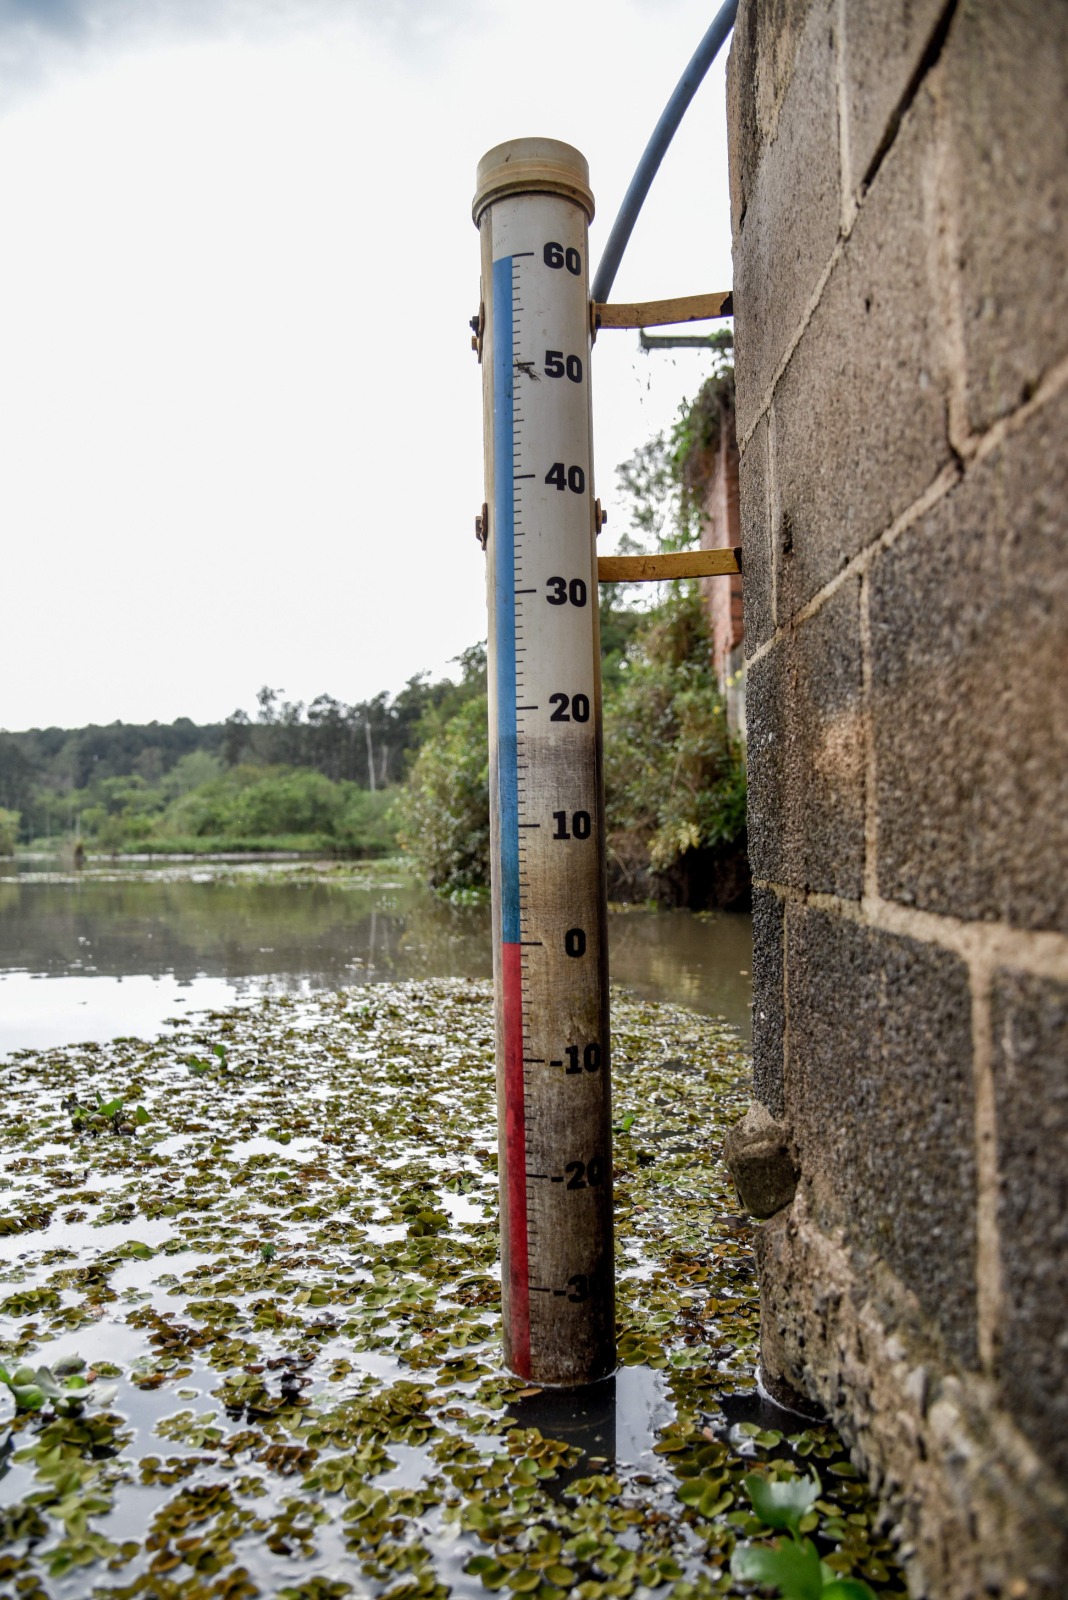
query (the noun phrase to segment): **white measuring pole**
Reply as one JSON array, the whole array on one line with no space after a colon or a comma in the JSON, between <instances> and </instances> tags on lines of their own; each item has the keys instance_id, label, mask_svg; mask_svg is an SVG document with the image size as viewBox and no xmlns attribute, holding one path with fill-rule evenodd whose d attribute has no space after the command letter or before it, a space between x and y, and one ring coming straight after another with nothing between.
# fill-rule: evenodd
<instances>
[{"instance_id":1,"label":"white measuring pole","mask_svg":"<svg viewBox=\"0 0 1068 1600\"><path fill-rule=\"evenodd\" d=\"M522 138L492 149L479 164L473 215L481 233L482 305L479 321L484 382L489 630L489 701L493 906L505 1358L512 1371L536 1383L576 1386L604 1377L615 1367L609 1040L600 679L589 372L591 340L587 230L593 211L586 159L566 143Z\"/></svg>"}]
</instances>

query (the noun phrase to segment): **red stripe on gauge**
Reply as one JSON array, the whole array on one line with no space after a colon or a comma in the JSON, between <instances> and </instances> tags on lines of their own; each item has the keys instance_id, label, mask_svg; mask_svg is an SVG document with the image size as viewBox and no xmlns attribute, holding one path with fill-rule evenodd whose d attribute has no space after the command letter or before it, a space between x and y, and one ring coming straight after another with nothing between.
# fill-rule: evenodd
<instances>
[{"instance_id":1,"label":"red stripe on gauge","mask_svg":"<svg viewBox=\"0 0 1068 1600\"><path fill-rule=\"evenodd\" d=\"M521 1377L530 1377L529 1280L526 1175L527 1168L523 1042L521 946L517 943L502 943L502 959L505 1065L505 1133L507 1156L507 1178L510 1366Z\"/></svg>"}]
</instances>

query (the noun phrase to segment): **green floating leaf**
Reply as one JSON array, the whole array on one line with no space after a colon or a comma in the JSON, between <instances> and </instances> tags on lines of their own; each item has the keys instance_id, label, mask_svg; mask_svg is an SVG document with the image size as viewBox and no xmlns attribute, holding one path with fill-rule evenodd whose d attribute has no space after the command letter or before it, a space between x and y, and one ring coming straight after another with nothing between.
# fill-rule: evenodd
<instances>
[{"instance_id":1,"label":"green floating leaf","mask_svg":"<svg viewBox=\"0 0 1068 1600\"><path fill-rule=\"evenodd\" d=\"M541 1584L541 1573L534 1569L528 1568L521 1568L508 1574L506 1581L507 1587L515 1593L524 1594L534 1592Z\"/></svg>"},{"instance_id":2,"label":"green floating leaf","mask_svg":"<svg viewBox=\"0 0 1068 1600\"><path fill-rule=\"evenodd\" d=\"M750 1473L744 1477L743 1482L757 1516L770 1528L796 1532L801 1519L811 1510L821 1493L820 1479L815 1474L810 1478L770 1479L762 1475Z\"/></svg>"},{"instance_id":3,"label":"green floating leaf","mask_svg":"<svg viewBox=\"0 0 1068 1600\"><path fill-rule=\"evenodd\" d=\"M824 1593L822 1564L811 1541L780 1540L776 1545L737 1545L732 1555L730 1568L732 1576L758 1584L777 1587L785 1600L820 1600Z\"/></svg>"},{"instance_id":4,"label":"green floating leaf","mask_svg":"<svg viewBox=\"0 0 1068 1600\"><path fill-rule=\"evenodd\" d=\"M821 1593L821 1600L877 1600L875 1593L865 1581L852 1578L834 1580L825 1586Z\"/></svg>"},{"instance_id":5,"label":"green floating leaf","mask_svg":"<svg viewBox=\"0 0 1068 1600\"><path fill-rule=\"evenodd\" d=\"M46 1397L42 1390L36 1385L12 1385L12 1391L17 1409L29 1411L37 1411L42 1409L45 1403Z\"/></svg>"},{"instance_id":6,"label":"green floating leaf","mask_svg":"<svg viewBox=\"0 0 1068 1600\"><path fill-rule=\"evenodd\" d=\"M684 1481L678 1491L680 1500L706 1518L711 1518L718 1515L733 1503L733 1495L724 1489L724 1480L715 1478L699 1477Z\"/></svg>"}]
</instances>

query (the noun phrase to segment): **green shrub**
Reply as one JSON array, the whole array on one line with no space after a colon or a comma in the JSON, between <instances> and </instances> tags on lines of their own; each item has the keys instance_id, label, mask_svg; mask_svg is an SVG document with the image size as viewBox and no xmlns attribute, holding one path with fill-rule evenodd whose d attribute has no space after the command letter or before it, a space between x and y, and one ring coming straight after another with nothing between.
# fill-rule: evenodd
<instances>
[{"instance_id":1,"label":"green shrub","mask_svg":"<svg viewBox=\"0 0 1068 1600\"><path fill-rule=\"evenodd\" d=\"M168 807L158 831L162 834L211 835L253 838L269 835L332 833L345 807L345 789L316 771L240 766L183 794Z\"/></svg>"},{"instance_id":2,"label":"green shrub","mask_svg":"<svg viewBox=\"0 0 1068 1600\"><path fill-rule=\"evenodd\" d=\"M387 854L395 848L391 809L396 791L368 792L349 782L335 782L313 769L241 766L225 771L214 757L197 751L178 766L184 769L161 790L151 791L124 779L122 792L113 786L100 801L79 806L82 831L98 848L163 850L304 849L351 855Z\"/></svg>"},{"instance_id":3,"label":"green shrub","mask_svg":"<svg viewBox=\"0 0 1068 1600\"><path fill-rule=\"evenodd\" d=\"M668 870L689 851L731 844L742 837L746 823L746 781L742 745L728 733L724 704L716 683L706 614L696 584L680 585L643 622L628 651L626 670L606 693L604 709L606 810L609 833L625 834L630 848L640 839L656 872Z\"/></svg>"},{"instance_id":4,"label":"green shrub","mask_svg":"<svg viewBox=\"0 0 1068 1600\"><path fill-rule=\"evenodd\" d=\"M12 810L0 808L0 856L10 856L14 854L17 841L20 822L20 813Z\"/></svg>"},{"instance_id":5,"label":"green shrub","mask_svg":"<svg viewBox=\"0 0 1068 1600\"><path fill-rule=\"evenodd\" d=\"M396 849L396 790L370 791L345 783L346 798L343 809L334 826L335 848L348 855L357 856L389 854Z\"/></svg>"},{"instance_id":6,"label":"green shrub","mask_svg":"<svg viewBox=\"0 0 1068 1600\"><path fill-rule=\"evenodd\" d=\"M344 795L342 787L320 773L312 771L282 770L268 773L242 786L233 800L230 810L230 831L253 837L268 834L331 833L344 807Z\"/></svg>"},{"instance_id":7,"label":"green shrub","mask_svg":"<svg viewBox=\"0 0 1068 1600\"><path fill-rule=\"evenodd\" d=\"M428 731L400 800L398 839L433 888L448 893L485 887L489 880L489 815L487 699L480 693L463 705L457 713Z\"/></svg>"}]
</instances>

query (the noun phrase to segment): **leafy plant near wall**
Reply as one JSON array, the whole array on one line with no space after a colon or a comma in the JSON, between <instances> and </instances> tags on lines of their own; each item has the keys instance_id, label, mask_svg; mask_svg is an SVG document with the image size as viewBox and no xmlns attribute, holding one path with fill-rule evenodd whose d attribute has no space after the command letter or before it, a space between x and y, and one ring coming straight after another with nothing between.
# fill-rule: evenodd
<instances>
[{"instance_id":1,"label":"leafy plant near wall","mask_svg":"<svg viewBox=\"0 0 1068 1600\"><path fill-rule=\"evenodd\" d=\"M718 446L726 430L733 429L735 394L734 368L730 359L734 337L728 329L716 336L714 369L693 400L682 404L669 434L659 433L636 450L631 457L617 468L617 482L629 506L630 528L619 541L620 553L641 553L683 550L699 542L702 502L713 469Z\"/></svg>"},{"instance_id":2,"label":"leafy plant near wall","mask_svg":"<svg viewBox=\"0 0 1068 1600\"><path fill-rule=\"evenodd\" d=\"M670 471L678 492L678 523L685 535L684 544L697 543L700 531L701 506L722 438L734 425L735 385L733 365L722 363L717 370L702 386L693 402L681 411L670 438Z\"/></svg>"},{"instance_id":3,"label":"leafy plant near wall","mask_svg":"<svg viewBox=\"0 0 1068 1600\"><path fill-rule=\"evenodd\" d=\"M695 585L682 583L674 588L637 633L617 688L605 697L605 777L608 830L619 846L640 843L654 871L666 872L689 851L735 843L744 835L746 823L746 780L742 748L727 729L724 705L715 680L706 614Z\"/></svg>"},{"instance_id":4,"label":"leafy plant near wall","mask_svg":"<svg viewBox=\"0 0 1068 1600\"><path fill-rule=\"evenodd\" d=\"M742 1481L757 1517L771 1530L783 1531L789 1536L769 1545L752 1543L736 1546L731 1557L731 1576L776 1590L783 1600L875 1600L874 1592L862 1579L844 1578L820 1558L814 1543L801 1532L814 1530L819 1521L816 1509L823 1488L818 1477L775 1479L751 1472Z\"/></svg>"}]
</instances>

